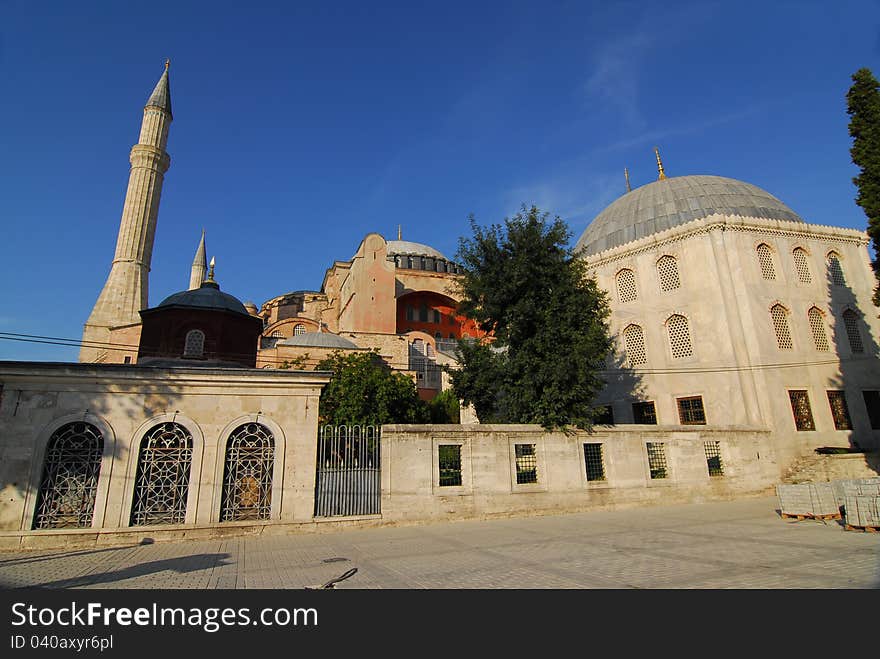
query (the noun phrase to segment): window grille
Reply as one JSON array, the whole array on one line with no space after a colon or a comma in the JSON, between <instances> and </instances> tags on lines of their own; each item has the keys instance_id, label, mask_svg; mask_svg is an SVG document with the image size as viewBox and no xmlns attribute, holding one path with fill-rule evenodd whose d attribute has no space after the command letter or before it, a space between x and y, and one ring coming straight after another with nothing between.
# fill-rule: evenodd
<instances>
[{"instance_id":1,"label":"window grille","mask_svg":"<svg viewBox=\"0 0 880 659\"><path fill-rule=\"evenodd\" d=\"M434 311L433 309L433 321L436 325L441 323L441 315L440 311L435 309Z\"/></svg>"},{"instance_id":2,"label":"window grille","mask_svg":"<svg viewBox=\"0 0 880 659\"><path fill-rule=\"evenodd\" d=\"M231 433L227 443L226 451L220 521L253 520L270 519L272 480L275 459L274 450L274 438L270 430L259 423L248 423L240 426Z\"/></svg>"},{"instance_id":3,"label":"window grille","mask_svg":"<svg viewBox=\"0 0 880 659\"><path fill-rule=\"evenodd\" d=\"M536 447L534 444L515 444L516 483L521 484L538 483L537 470Z\"/></svg>"},{"instance_id":4,"label":"window grille","mask_svg":"<svg viewBox=\"0 0 880 659\"><path fill-rule=\"evenodd\" d=\"M667 320L667 324L671 349L673 358L682 358L692 356L692 348L689 330L688 320L684 316L678 315L673 315Z\"/></svg>"},{"instance_id":5,"label":"window grille","mask_svg":"<svg viewBox=\"0 0 880 659\"><path fill-rule=\"evenodd\" d=\"M624 303L636 300L638 296L635 276L633 271L629 269L623 269L616 274L619 302Z\"/></svg>"},{"instance_id":6,"label":"window grille","mask_svg":"<svg viewBox=\"0 0 880 659\"><path fill-rule=\"evenodd\" d=\"M781 350L789 350L793 349L793 344L787 317L787 312L782 305L778 304L771 307L771 318L774 329L778 347Z\"/></svg>"},{"instance_id":7,"label":"window grille","mask_svg":"<svg viewBox=\"0 0 880 659\"><path fill-rule=\"evenodd\" d=\"M650 479L664 479L668 477L668 470L664 443L654 443L648 442L646 445L650 475Z\"/></svg>"},{"instance_id":8,"label":"window grille","mask_svg":"<svg viewBox=\"0 0 880 659\"><path fill-rule=\"evenodd\" d=\"M660 258L657 262L657 267L660 283L660 287L662 291L670 291L680 287L680 282L676 258L667 255Z\"/></svg>"},{"instance_id":9,"label":"window grille","mask_svg":"<svg viewBox=\"0 0 880 659\"><path fill-rule=\"evenodd\" d=\"M273 338L284 338L284 333L280 330L275 330L269 335Z\"/></svg>"},{"instance_id":10,"label":"window grille","mask_svg":"<svg viewBox=\"0 0 880 659\"><path fill-rule=\"evenodd\" d=\"M702 425L706 424L706 419L701 396L678 398L677 401L680 423L684 425Z\"/></svg>"},{"instance_id":11,"label":"window grille","mask_svg":"<svg viewBox=\"0 0 880 659\"><path fill-rule=\"evenodd\" d=\"M654 401L645 401L643 402L636 402L632 404L634 424L657 425L657 420Z\"/></svg>"},{"instance_id":12,"label":"window grille","mask_svg":"<svg viewBox=\"0 0 880 659\"><path fill-rule=\"evenodd\" d=\"M297 324L294 328L294 336L307 334L306 333L306 327L302 324Z\"/></svg>"},{"instance_id":13,"label":"window grille","mask_svg":"<svg viewBox=\"0 0 880 659\"><path fill-rule=\"evenodd\" d=\"M626 357L632 367L647 363L645 344L643 332L642 328L638 325L633 324L628 326L623 333Z\"/></svg>"},{"instance_id":14,"label":"window grille","mask_svg":"<svg viewBox=\"0 0 880 659\"><path fill-rule=\"evenodd\" d=\"M812 281L811 273L807 258L807 254L805 250L801 248L795 248L793 251L793 257L800 282L808 284Z\"/></svg>"},{"instance_id":15,"label":"window grille","mask_svg":"<svg viewBox=\"0 0 880 659\"><path fill-rule=\"evenodd\" d=\"M195 329L187 333L185 338L184 357L190 357L195 358L202 357L204 353L204 348L205 334L201 330Z\"/></svg>"},{"instance_id":16,"label":"window grille","mask_svg":"<svg viewBox=\"0 0 880 659\"><path fill-rule=\"evenodd\" d=\"M185 521L190 469L192 459L193 441L191 434L181 425L171 422L156 425L146 433L141 443L131 517L131 525L168 524L179 524Z\"/></svg>"},{"instance_id":17,"label":"window grille","mask_svg":"<svg viewBox=\"0 0 880 659\"><path fill-rule=\"evenodd\" d=\"M708 473L710 477L719 477L724 475L720 449L720 441L709 441L704 443L704 449L707 463Z\"/></svg>"},{"instance_id":18,"label":"window grille","mask_svg":"<svg viewBox=\"0 0 880 659\"><path fill-rule=\"evenodd\" d=\"M43 471L32 529L91 527L103 449L103 437L95 426L82 422L64 424L52 434L47 445Z\"/></svg>"},{"instance_id":19,"label":"window grille","mask_svg":"<svg viewBox=\"0 0 880 659\"><path fill-rule=\"evenodd\" d=\"M845 286L846 282L838 253L831 251L827 257L827 262L828 274L832 284L841 286Z\"/></svg>"},{"instance_id":20,"label":"window grille","mask_svg":"<svg viewBox=\"0 0 880 659\"><path fill-rule=\"evenodd\" d=\"M586 476L588 481L606 481L603 459L602 450L602 443L585 443L583 446L585 462Z\"/></svg>"},{"instance_id":21,"label":"window grille","mask_svg":"<svg viewBox=\"0 0 880 659\"><path fill-rule=\"evenodd\" d=\"M439 445L438 450L439 474L439 486L462 486L461 445Z\"/></svg>"},{"instance_id":22,"label":"window grille","mask_svg":"<svg viewBox=\"0 0 880 659\"><path fill-rule=\"evenodd\" d=\"M813 337L816 350L824 352L829 351L829 345L825 329L824 316L818 308L812 307L808 312L808 317L809 323Z\"/></svg>"},{"instance_id":23,"label":"window grille","mask_svg":"<svg viewBox=\"0 0 880 659\"><path fill-rule=\"evenodd\" d=\"M863 393L863 397L870 423L872 429L876 430L880 429L880 391L874 390L866 390L861 393Z\"/></svg>"},{"instance_id":24,"label":"window grille","mask_svg":"<svg viewBox=\"0 0 880 659\"><path fill-rule=\"evenodd\" d=\"M851 430L852 426L844 392L839 390L828 390L827 396L832 415L833 420L836 430Z\"/></svg>"},{"instance_id":25,"label":"window grille","mask_svg":"<svg viewBox=\"0 0 880 659\"><path fill-rule=\"evenodd\" d=\"M789 390L789 396L797 431L810 431L815 430L808 394L806 390Z\"/></svg>"},{"instance_id":26,"label":"window grille","mask_svg":"<svg viewBox=\"0 0 880 659\"><path fill-rule=\"evenodd\" d=\"M843 318L846 332L852 353L863 353L864 349L859 328L859 319L857 314L849 308L843 314Z\"/></svg>"},{"instance_id":27,"label":"window grille","mask_svg":"<svg viewBox=\"0 0 880 659\"><path fill-rule=\"evenodd\" d=\"M768 245L762 243L757 248L757 253L763 279L768 280L775 280L776 278L772 254L771 250Z\"/></svg>"}]
</instances>

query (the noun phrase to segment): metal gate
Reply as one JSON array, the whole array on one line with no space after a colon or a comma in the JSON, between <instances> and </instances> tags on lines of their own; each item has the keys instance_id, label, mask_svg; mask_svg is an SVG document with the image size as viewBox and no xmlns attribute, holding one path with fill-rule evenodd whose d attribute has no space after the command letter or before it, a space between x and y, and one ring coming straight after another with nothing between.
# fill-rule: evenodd
<instances>
[{"instance_id":1,"label":"metal gate","mask_svg":"<svg viewBox=\"0 0 880 659\"><path fill-rule=\"evenodd\" d=\"M380 426L329 426L320 427L318 442L315 505L315 516L323 517L379 514L381 510L380 461Z\"/></svg>"}]
</instances>

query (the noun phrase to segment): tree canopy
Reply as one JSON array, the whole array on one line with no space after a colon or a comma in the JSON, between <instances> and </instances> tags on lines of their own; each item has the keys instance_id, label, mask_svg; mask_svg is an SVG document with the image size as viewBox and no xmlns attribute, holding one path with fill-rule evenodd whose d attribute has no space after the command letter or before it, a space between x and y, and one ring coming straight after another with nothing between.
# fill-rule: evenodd
<instances>
[{"instance_id":1,"label":"tree canopy","mask_svg":"<svg viewBox=\"0 0 880 659\"><path fill-rule=\"evenodd\" d=\"M380 358L377 351L345 354L337 350L329 357L319 362L315 369L333 372L333 377L321 394L319 408L319 418L321 424L347 424L424 423L430 421L428 406L419 398L416 386L412 379L401 373L394 373Z\"/></svg>"},{"instance_id":2,"label":"tree canopy","mask_svg":"<svg viewBox=\"0 0 880 659\"><path fill-rule=\"evenodd\" d=\"M493 341L460 342L460 368L451 372L453 390L466 403L473 404L481 423L537 423L548 429L572 426L588 429L597 413L591 403L604 384L601 373L612 346L606 323L609 312L606 297L593 278L587 276L586 266L567 245L572 236L566 224L557 216L551 221L547 212L523 206L519 214L483 229L470 217L473 237L459 239L458 260L465 270L459 284L459 313L473 319L481 329L495 337Z\"/></svg>"},{"instance_id":3,"label":"tree canopy","mask_svg":"<svg viewBox=\"0 0 880 659\"><path fill-rule=\"evenodd\" d=\"M872 240L875 256L872 263L878 283L875 289L873 300L875 305L880 306L880 262L877 257L880 253L880 84L869 69L862 68L852 75L853 83L847 94L847 112L850 116L849 133L853 140L851 151L852 161L861 171L853 180L858 190L856 202L864 211L868 220L867 231Z\"/></svg>"}]
</instances>

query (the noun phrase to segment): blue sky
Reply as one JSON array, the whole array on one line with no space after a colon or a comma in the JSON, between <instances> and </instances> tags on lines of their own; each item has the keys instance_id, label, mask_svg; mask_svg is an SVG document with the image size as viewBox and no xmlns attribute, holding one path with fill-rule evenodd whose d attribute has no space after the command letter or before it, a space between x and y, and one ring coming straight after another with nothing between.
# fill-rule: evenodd
<instances>
[{"instance_id":1,"label":"blue sky","mask_svg":"<svg viewBox=\"0 0 880 659\"><path fill-rule=\"evenodd\" d=\"M333 260L349 259L368 231L394 238L400 223L405 239L429 244L452 258L472 212L481 225L500 221L524 204L535 204L569 222L574 242L592 218L624 191L623 169L628 166L634 187L657 179L652 147L659 145L667 175L714 174L750 181L781 199L809 222L864 229L867 221L854 200L845 99L853 71L867 66L880 76L880 7L877 2L400 2L82 2L0 1L0 69L4 91L0 111L0 282L0 332L78 338L110 268L128 176L128 152L137 139L144 104L170 57L173 115L168 150L173 160L164 184L152 262L150 304L188 286L189 268L203 227L222 289L257 304L290 290L317 289ZM0 340L0 359L76 361L75 348Z\"/></svg>"}]
</instances>

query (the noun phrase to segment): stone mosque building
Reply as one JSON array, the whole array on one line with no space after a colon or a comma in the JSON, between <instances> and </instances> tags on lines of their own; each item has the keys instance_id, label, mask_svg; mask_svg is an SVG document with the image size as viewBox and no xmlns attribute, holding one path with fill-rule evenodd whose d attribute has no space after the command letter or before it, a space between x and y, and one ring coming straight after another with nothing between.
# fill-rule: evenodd
<instances>
[{"instance_id":1,"label":"stone mosque building","mask_svg":"<svg viewBox=\"0 0 880 659\"><path fill-rule=\"evenodd\" d=\"M607 386L597 403L605 412L595 434L575 437L527 426L390 426L382 429L381 516L392 520L499 514L733 495L767 490L800 457L821 446L880 447L880 322L870 299L875 284L865 232L806 221L781 201L755 185L716 175L666 176L657 152L658 180L625 193L590 222L575 246L609 299L617 353L607 366ZM376 349L388 365L413 377L423 398L430 399L446 386L439 366L454 363L457 340L482 337L474 324L456 313L458 265L430 246L369 232L349 259L332 262L318 290L294 290L257 305L222 292L202 234L186 288L149 307L148 281L163 180L172 160L166 150L172 116L168 63L146 104L138 142L130 151L131 169L110 273L85 324L78 364L0 362L0 547L47 543L60 529L75 528L81 541L100 542L101 533L136 539L143 526L172 537L215 533L223 524L315 523L322 465L317 457L318 399L331 374L313 370L331 352Z\"/></svg>"}]
</instances>

